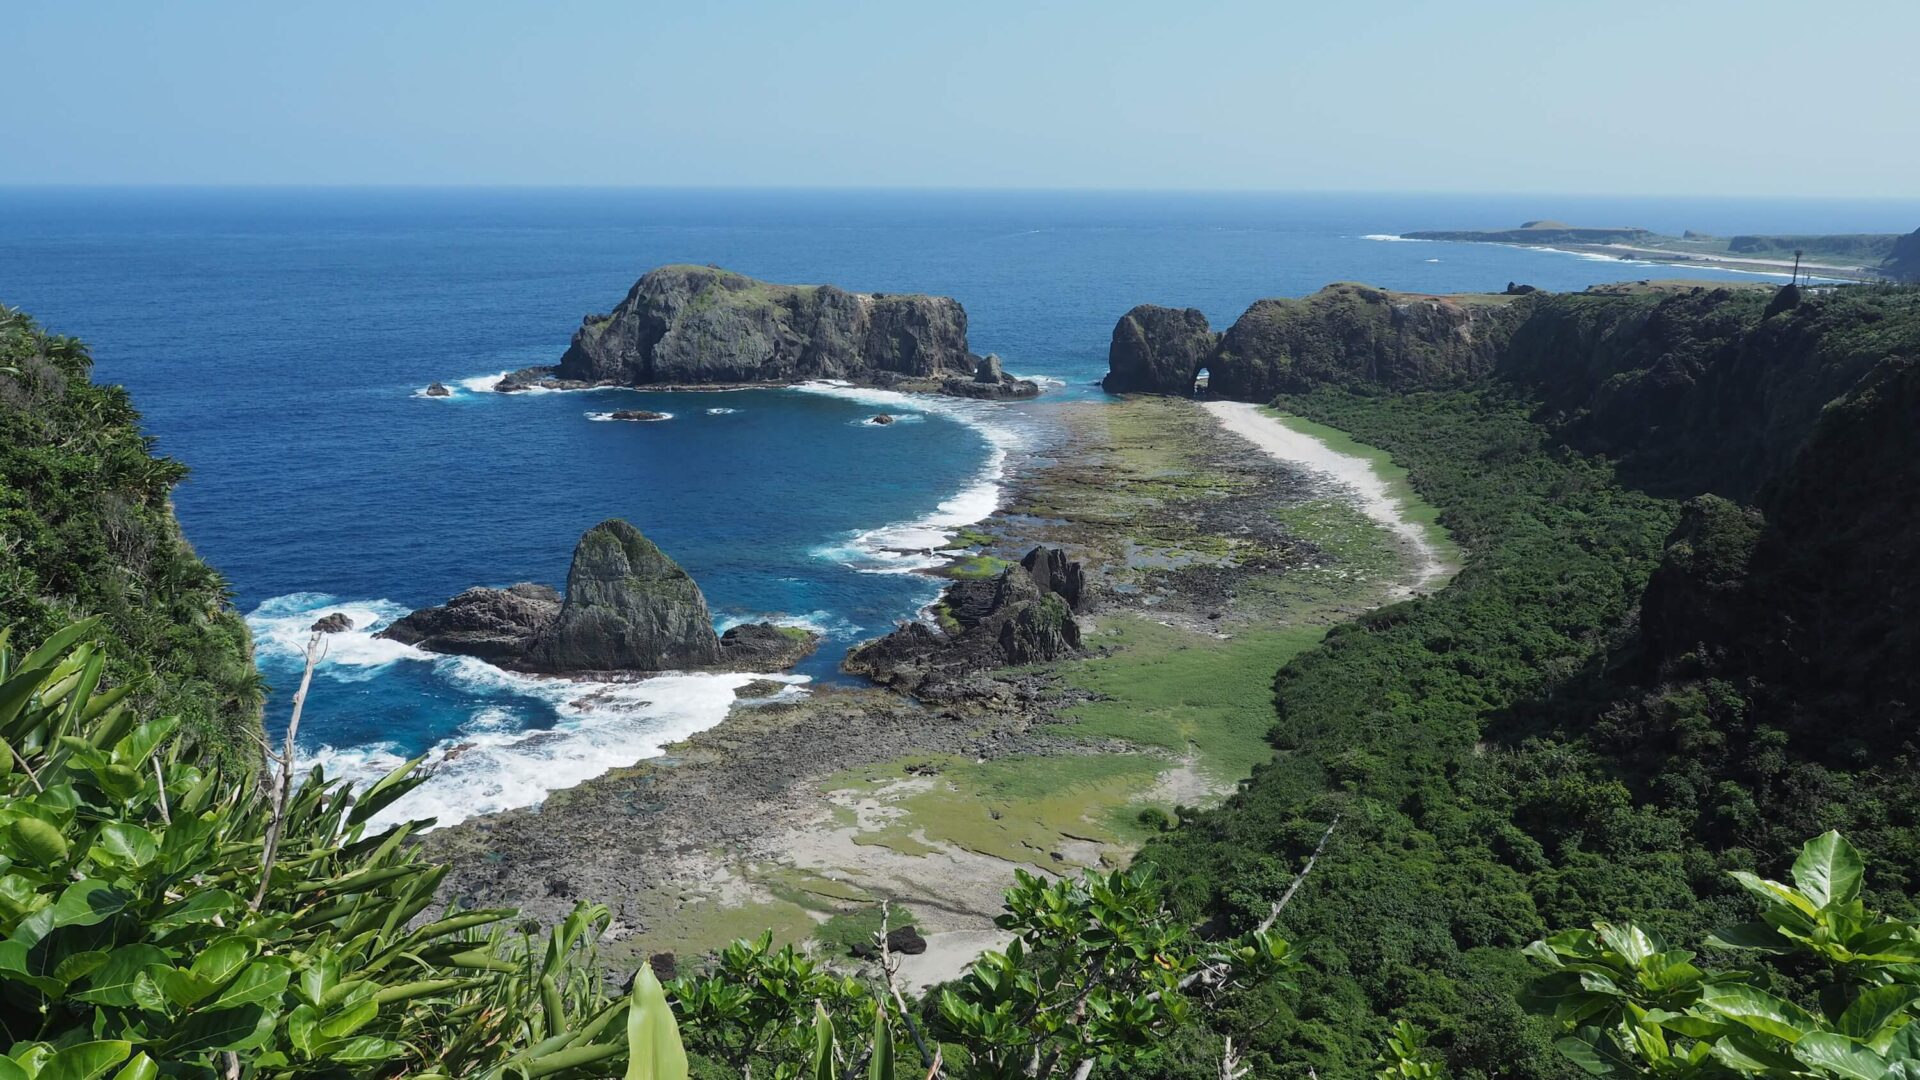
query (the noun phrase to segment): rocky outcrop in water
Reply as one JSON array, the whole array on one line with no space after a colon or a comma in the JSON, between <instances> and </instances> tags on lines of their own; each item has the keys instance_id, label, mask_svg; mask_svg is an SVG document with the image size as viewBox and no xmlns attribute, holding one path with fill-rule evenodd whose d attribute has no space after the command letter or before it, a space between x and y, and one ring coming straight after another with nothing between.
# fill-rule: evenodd
<instances>
[{"instance_id":1,"label":"rocky outcrop in water","mask_svg":"<svg viewBox=\"0 0 1920 1080\"><path fill-rule=\"evenodd\" d=\"M612 518L588 530L576 545L564 595L545 585L522 583L507 589L472 588L439 607L423 608L393 623L379 635L431 651L473 656L513 669L549 673L718 669L774 672L792 666L814 650L820 637L810 631L761 623L734 627L723 638L715 633L704 594L682 568L628 522Z\"/></svg>"},{"instance_id":2,"label":"rocky outcrop in water","mask_svg":"<svg viewBox=\"0 0 1920 1080\"><path fill-rule=\"evenodd\" d=\"M767 283L715 267L667 266L645 274L610 314L587 316L556 367L527 369L507 375L497 387L507 392L534 387L568 388L605 385L690 387L837 379L869 385L979 397L1024 397L1039 393L1034 383L1003 377L981 378L982 361L968 350L966 312L955 299L925 295L852 293L831 285L805 286Z\"/></svg>"},{"instance_id":3,"label":"rocky outcrop in water","mask_svg":"<svg viewBox=\"0 0 1920 1080\"><path fill-rule=\"evenodd\" d=\"M1218 344L1219 335L1211 330L1205 315L1196 308L1178 309L1145 304L1137 306L1120 319L1112 334L1109 353L1109 372L1101 384L1109 393L1188 393L1193 387L1198 371L1207 363Z\"/></svg>"},{"instance_id":4,"label":"rocky outcrop in water","mask_svg":"<svg viewBox=\"0 0 1920 1080\"><path fill-rule=\"evenodd\" d=\"M494 662L518 662L559 617L561 595L549 586L523 582L506 589L478 587L464 591L443 605L420 609L394 622L378 635L429 651L471 656Z\"/></svg>"},{"instance_id":5,"label":"rocky outcrop in water","mask_svg":"<svg viewBox=\"0 0 1920 1080\"><path fill-rule=\"evenodd\" d=\"M914 621L852 651L843 664L846 671L930 700L948 700L971 696L978 688L970 677L994 668L1050 660L1079 652L1082 632L1074 615L1087 601L1084 570L1058 548L1035 547L1018 565L1009 566L994 578L961 580L949 585L935 611L940 627Z\"/></svg>"}]
</instances>

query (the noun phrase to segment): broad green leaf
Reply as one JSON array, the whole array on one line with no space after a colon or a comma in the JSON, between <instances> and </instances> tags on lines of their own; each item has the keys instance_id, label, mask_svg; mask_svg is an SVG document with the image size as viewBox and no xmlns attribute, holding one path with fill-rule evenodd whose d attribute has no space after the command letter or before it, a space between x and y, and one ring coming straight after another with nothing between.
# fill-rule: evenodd
<instances>
[{"instance_id":1,"label":"broad green leaf","mask_svg":"<svg viewBox=\"0 0 1920 1080\"><path fill-rule=\"evenodd\" d=\"M1595 1076L1624 1078L1640 1075L1637 1062L1621 1052L1601 1028L1585 1027L1566 1037L1556 1040L1555 1048L1583 1071Z\"/></svg>"},{"instance_id":2,"label":"broad green leaf","mask_svg":"<svg viewBox=\"0 0 1920 1080\"><path fill-rule=\"evenodd\" d=\"M1746 984L1734 983L1720 983L1703 986L1700 1003L1712 1011L1757 1032L1793 1043L1820 1027L1815 1018L1797 1006Z\"/></svg>"},{"instance_id":3,"label":"broad green leaf","mask_svg":"<svg viewBox=\"0 0 1920 1080\"><path fill-rule=\"evenodd\" d=\"M35 1076L35 1080L95 1080L126 1059L131 1052L131 1044L124 1041L105 1040L76 1044L57 1051L43 1063Z\"/></svg>"},{"instance_id":4,"label":"broad green leaf","mask_svg":"<svg viewBox=\"0 0 1920 1080\"><path fill-rule=\"evenodd\" d=\"M1864 874L1864 863L1858 851L1837 831L1830 831L1807 842L1792 867L1791 874L1798 888L1820 908L1850 902L1859 898Z\"/></svg>"},{"instance_id":5,"label":"broad green leaf","mask_svg":"<svg viewBox=\"0 0 1920 1080\"><path fill-rule=\"evenodd\" d=\"M212 988L218 988L234 977L253 955L254 944L250 939L234 936L228 936L215 941L193 959L190 970L195 976L208 982Z\"/></svg>"},{"instance_id":6,"label":"broad green leaf","mask_svg":"<svg viewBox=\"0 0 1920 1080\"><path fill-rule=\"evenodd\" d=\"M1906 1012L1909 1006L1920 999L1920 987L1898 984L1870 988L1861 993L1845 1010L1833 1026L1839 1033L1861 1042L1871 1042L1889 1022Z\"/></svg>"},{"instance_id":7,"label":"broad green leaf","mask_svg":"<svg viewBox=\"0 0 1920 1080\"><path fill-rule=\"evenodd\" d=\"M1808 1035L1795 1044L1792 1054L1801 1061L1852 1080L1880 1080L1886 1071L1886 1062L1879 1055L1841 1035L1827 1032L1817 1032Z\"/></svg>"},{"instance_id":8,"label":"broad green leaf","mask_svg":"<svg viewBox=\"0 0 1920 1080\"><path fill-rule=\"evenodd\" d=\"M648 964L643 964L635 978L628 1009L627 1027L628 1064L624 1080L687 1080L688 1063L677 1025L664 990Z\"/></svg>"},{"instance_id":9,"label":"broad green leaf","mask_svg":"<svg viewBox=\"0 0 1920 1080\"><path fill-rule=\"evenodd\" d=\"M1724 928L1710 935L1705 943L1711 947L1761 951L1776 954L1786 954L1795 951L1792 943L1787 940L1771 925L1763 922L1753 922Z\"/></svg>"},{"instance_id":10,"label":"broad green leaf","mask_svg":"<svg viewBox=\"0 0 1920 1080\"><path fill-rule=\"evenodd\" d=\"M209 1008L220 1009L252 1004L264 1005L276 1001L285 993L291 974L284 962L276 960L260 960L247 965L233 981L222 991Z\"/></svg>"},{"instance_id":11,"label":"broad green leaf","mask_svg":"<svg viewBox=\"0 0 1920 1080\"><path fill-rule=\"evenodd\" d=\"M90 976L84 988L70 996L76 999L95 1004L123 1007L136 1005L132 992L134 981L148 967L168 965L170 958L162 949L143 943L134 943L116 948L108 955L105 963Z\"/></svg>"},{"instance_id":12,"label":"broad green leaf","mask_svg":"<svg viewBox=\"0 0 1920 1080\"><path fill-rule=\"evenodd\" d=\"M364 1064L390 1060L406 1055L406 1047L399 1043L371 1036L357 1036L339 1043L327 1045L323 1056L328 1061L346 1064Z\"/></svg>"},{"instance_id":13,"label":"broad green leaf","mask_svg":"<svg viewBox=\"0 0 1920 1080\"><path fill-rule=\"evenodd\" d=\"M1818 915L1818 908L1800 893L1781 884L1744 871L1732 871L1728 874L1738 883L1748 890L1771 904L1785 905L1801 913L1810 919Z\"/></svg>"},{"instance_id":14,"label":"broad green leaf","mask_svg":"<svg viewBox=\"0 0 1920 1080\"><path fill-rule=\"evenodd\" d=\"M15 819L7 828L11 852L16 857L25 856L25 861L40 867L55 867L67 858L70 848L69 842L57 827L33 817L22 816Z\"/></svg>"},{"instance_id":15,"label":"broad green leaf","mask_svg":"<svg viewBox=\"0 0 1920 1080\"><path fill-rule=\"evenodd\" d=\"M271 1032L278 1014L259 1005L251 1004L228 1009L209 1010L195 1013L180 1028L172 1047L175 1052L237 1051L251 1049L261 1044Z\"/></svg>"},{"instance_id":16,"label":"broad green leaf","mask_svg":"<svg viewBox=\"0 0 1920 1080\"><path fill-rule=\"evenodd\" d=\"M1752 1074L1791 1075L1801 1070L1798 1062L1790 1056L1778 1053L1759 1042L1753 1035L1740 1033L1721 1038L1713 1044L1711 1053L1715 1060L1739 1072Z\"/></svg>"},{"instance_id":17,"label":"broad green leaf","mask_svg":"<svg viewBox=\"0 0 1920 1080\"><path fill-rule=\"evenodd\" d=\"M160 1074L158 1066L145 1052L136 1056L114 1075L113 1080L157 1080Z\"/></svg>"},{"instance_id":18,"label":"broad green leaf","mask_svg":"<svg viewBox=\"0 0 1920 1080\"><path fill-rule=\"evenodd\" d=\"M53 907L52 927L95 925L124 910L131 897L104 881L89 879L68 886Z\"/></svg>"},{"instance_id":19,"label":"broad green leaf","mask_svg":"<svg viewBox=\"0 0 1920 1080\"><path fill-rule=\"evenodd\" d=\"M137 868L152 860L159 850L159 842L151 832L138 826L122 822L111 822L101 827L94 849L96 853L104 851L115 863Z\"/></svg>"}]
</instances>

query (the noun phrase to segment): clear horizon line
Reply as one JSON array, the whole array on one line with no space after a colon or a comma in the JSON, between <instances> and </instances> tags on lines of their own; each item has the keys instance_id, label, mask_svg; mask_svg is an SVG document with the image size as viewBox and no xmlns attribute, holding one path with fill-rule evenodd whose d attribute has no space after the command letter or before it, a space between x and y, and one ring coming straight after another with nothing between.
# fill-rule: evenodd
<instances>
[{"instance_id":1,"label":"clear horizon line","mask_svg":"<svg viewBox=\"0 0 1920 1080\"><path fill-rule=\"evenodd\" d=\"M1644 192L1379 188L1129 187L886 185L646 184L436 182L266 182L80 181L76 182L0 181L0 192L100 191L419 192L456 191L479 192L631 192L746 194L877 194L1170 196L1335 197L1724 200L1798 202L1920 203L1920 197L1889 195L1837 194L1771 194L1699 192Z\"/></svg>"}]
</instances>

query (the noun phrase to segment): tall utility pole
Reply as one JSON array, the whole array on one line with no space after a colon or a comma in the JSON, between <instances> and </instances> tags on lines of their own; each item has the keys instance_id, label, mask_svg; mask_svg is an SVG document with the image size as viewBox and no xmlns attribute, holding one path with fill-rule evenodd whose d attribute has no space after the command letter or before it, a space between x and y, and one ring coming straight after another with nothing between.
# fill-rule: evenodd
<instances>
[{"instance_id":1,"label":"tall utility pole","mask_svg":"<svg viewBox=\"0 0 1920 1080\"><path fill-rule=\"evenodd\" d=\"M1797 248L1794 254L1794 263L1792 283L1797 285L1801 259L1803 252Z\"/></svg>"}]
</instances>

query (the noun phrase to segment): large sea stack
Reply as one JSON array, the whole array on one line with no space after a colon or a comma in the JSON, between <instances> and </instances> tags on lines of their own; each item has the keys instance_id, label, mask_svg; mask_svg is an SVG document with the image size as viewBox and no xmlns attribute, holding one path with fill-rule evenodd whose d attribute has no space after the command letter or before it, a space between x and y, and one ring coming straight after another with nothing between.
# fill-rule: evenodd
<instances>
[{"instance_id":1,"label":"large sea stack","mask_svg":"<svg viewBox=\"0 0 1920 1080\"><path fill-rule=\"evenodd\" d=\"M1037 384L1003 375L997 365L968 351L966 312L953 298L913 294L854 293L829 285L786 285L764 282L714 267L675 265L647 272L610 314L587 316L557 366L526 369L507 376L498 387L507 391L535 387L782 384L821 379L973 397L1026 397L1038 393Z\"/></svg>"},{"instance_id":2,"label":"large sea stack","mask_svg":"<svg viewBox=\"0 0 1920 1080\"><path fill-rule=\"evenodd\" d=\"M715 633L709 608L697 584L681 567L627 521L612 518L589 529L575 546L564 596L546 585L523 583L504 589L472 587L441 606L421 609L397 621L379 635L432 651L474 656L512 669L553 674L714 669L772 671L792 666L815 648L819 637L807 631L761 623L735 627L722 636Z\"/></svg>"}]
</instances>

